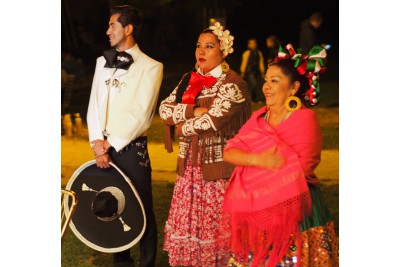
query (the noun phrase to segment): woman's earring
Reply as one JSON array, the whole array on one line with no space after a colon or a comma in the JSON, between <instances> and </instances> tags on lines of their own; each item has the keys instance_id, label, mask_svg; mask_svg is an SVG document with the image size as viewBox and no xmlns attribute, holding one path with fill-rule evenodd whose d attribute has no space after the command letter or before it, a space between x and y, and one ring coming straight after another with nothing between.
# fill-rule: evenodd
<instances>
[{"instance_id":1,"label":"woman's earring","mask_svg":"<svg viewBox=\"0 0 400 267\"><path fill-rule=\"evenodd\" d=\"M285 102L285 108L290 112L292 112L301 108L301 101L298 97L294 96L291 96L287 98Z\"/></svg>"},{"instance_id":2,"label":"woman's earring","mask_svg":"<svg viewBox=\"0 0 400 267\"><path fill-rule=\"evenodd\" d=\"M223 72L228 72L230 69L229 64L225 61L224 60L221 64L221 69L222 67Z\"/></svg>"},{"instance_id":3,"label":"woman's earring","mask_svg":"<svg viewBox=\"0 0 400 267\"><path fill-rule=\"evenodd\" d=\"M196 61L195 68L197 71L199 68L199 66L197 62Z\"/></svg>"}]
</instances>

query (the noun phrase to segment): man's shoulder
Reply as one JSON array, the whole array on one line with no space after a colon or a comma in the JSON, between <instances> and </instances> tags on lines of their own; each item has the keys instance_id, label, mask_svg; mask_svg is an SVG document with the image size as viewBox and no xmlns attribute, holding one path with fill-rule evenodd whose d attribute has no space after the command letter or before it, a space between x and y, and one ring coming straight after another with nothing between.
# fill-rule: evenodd
<instances>
[{"instance_id":1,"label":"man's shoulder","mask_svg":"<svg viewBox=\"0 0 400 267\"><path fill-rule=\"evenodd\" d=\"M100 65L103 66L104 66L104 65L106 62L105 58L103 57L105 56L99 56L98 58L97 56L96 63L99 67Z\"/></svg>"},{"instance_id":2,"label":"man's shoulder","mask_svg":"<svg viewBox=\"0 0 400 267\"><path fill-rule=\"evenodd\" d=\"M162 63L152 58L146 54L142 52L142 56L141 59L143 62L144 63L149 67L152 67L156 66L161 67L164 65Z\"/></svg>"}]
</instances>

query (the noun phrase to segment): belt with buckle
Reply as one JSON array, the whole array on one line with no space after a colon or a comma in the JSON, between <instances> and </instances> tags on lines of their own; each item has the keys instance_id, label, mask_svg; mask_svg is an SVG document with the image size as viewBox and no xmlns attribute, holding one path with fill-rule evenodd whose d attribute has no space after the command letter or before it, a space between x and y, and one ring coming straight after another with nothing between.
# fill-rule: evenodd
<instances>
[{"instance_id":1,"label":"belt with buckle","mask_svg":"<svg viewBox=\"0 0 400 267\"><path fill-rule=\"evenodd\" d=\"M143 148L144 148L147 143L147 134L146 136L144 132L144 134L140 136L135 139L130 141L126 146L121 149L118 153L122 154L122 153L126 151L131 147L134 145L139 146ZM111 135L106 131L108 130L103 130L102 133L106 141L107 139L107 137Z\"/></svg>"}]
</instances>

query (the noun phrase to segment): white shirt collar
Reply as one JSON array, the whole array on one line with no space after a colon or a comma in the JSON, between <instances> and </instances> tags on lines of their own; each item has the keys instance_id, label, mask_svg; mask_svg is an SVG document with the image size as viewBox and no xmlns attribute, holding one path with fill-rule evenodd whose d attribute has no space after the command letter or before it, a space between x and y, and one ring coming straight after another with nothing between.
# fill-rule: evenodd
<instances>
[{"instance_id":1,"label":"white shirt collar","mask_svg":"<svg viewBox=\"0 0 400 267\"><path fill-rule=\"evenodd\" d=\"M219 78L222 74L222 69L221 64L220 64L208 73L207 76L211 76L210 75L216 78ZM198 73L204 76L203 72L199 67L198 72Z\"/></svg>"}]
</instances>

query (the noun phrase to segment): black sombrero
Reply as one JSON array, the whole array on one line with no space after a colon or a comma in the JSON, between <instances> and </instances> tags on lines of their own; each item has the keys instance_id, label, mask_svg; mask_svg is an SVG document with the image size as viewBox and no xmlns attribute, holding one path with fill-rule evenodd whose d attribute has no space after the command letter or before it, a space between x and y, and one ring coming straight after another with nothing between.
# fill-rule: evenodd
<instances>
[{"instance_id":1,"label":"black sombrero","mask_svg":"<svg viewBox=\"0 0 400 267\"><path fill-rule=\"evenodd\" d=\"M143 235L145 230L146 224L144 209L140 198L135 188L127 176L114 164L110 163L110 168L105 169L101 169L96 166L96 161L92 160L80 166L71 177L66 186L66 190L71 190L75 192L79 201L70 224L70 227L77 238L90 247L101 252L112 253L123 251L131 247L137 243ZM67 199L63 204L67 213L69 211Z\"/></svg>"}]
</instances>

